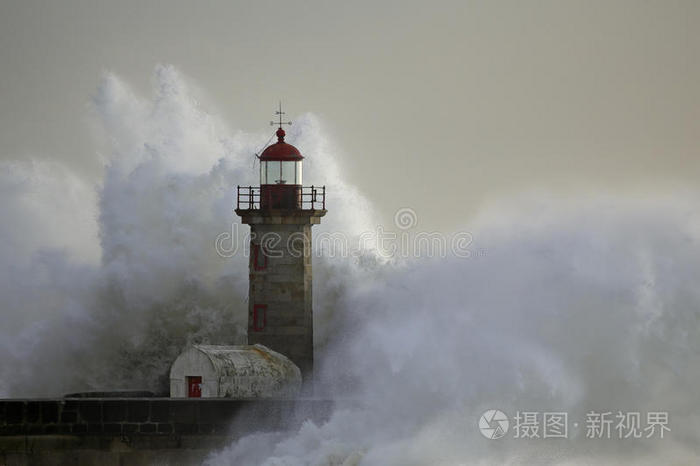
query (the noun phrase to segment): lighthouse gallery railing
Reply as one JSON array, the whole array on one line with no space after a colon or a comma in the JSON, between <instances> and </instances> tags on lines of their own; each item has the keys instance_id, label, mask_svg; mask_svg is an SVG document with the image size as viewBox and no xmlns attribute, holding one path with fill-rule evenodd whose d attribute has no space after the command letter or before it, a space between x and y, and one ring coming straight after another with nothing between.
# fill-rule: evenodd
<instances>
[{"instance_id":1,"label":"lighthouse gallery railing","mask_svg":"<svg viewBox=\"0 0 700 466\"><path fill-rule=\"evenodd\" d=\"M300 200L300 209L305 210L325 210L325 186L318 187L313 185L301 187ZM255 210L260 209L260 203L261 195L260 186L237 186L237 209L244 210Z\"/></svg>"}]
</instances>

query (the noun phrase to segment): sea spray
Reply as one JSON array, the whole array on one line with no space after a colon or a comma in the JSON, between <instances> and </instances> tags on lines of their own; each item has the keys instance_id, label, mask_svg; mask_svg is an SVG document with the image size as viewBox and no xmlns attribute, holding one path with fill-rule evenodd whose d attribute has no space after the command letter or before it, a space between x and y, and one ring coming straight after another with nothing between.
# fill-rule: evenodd
<instances>
[{"instance_id":1,"label":"sea spray","mask_svg":"<svg viewBox=\"0 0 700 466\"><path fill-rule=\"evenodd\" d=\"M694 277L700 276L700 248L698 244L696 197L681 200L661 195L658 200L636 201L601 196L583 201L552 201L536 196L491 207L471 224L475 243L483 253L466 258L416 258L361 287L350 281L335 322L337 337L321 356L322 380L339 401L337 410L326 424L303 426L300 430L276 435L256 434L236 440L229 448L209 457L209 464L311 465L355 463L365 465L555 464L690 463L698 461L697 444L700 422L697 407L700 397L695 387L700 379L700 295ZM541 424L537 439L516 438L512 429L500 440L487 439L478 430L479 415L489 409L500 409L513 418L520 412L549 412L567 412L569 427L566 438L544 439ZM589 412L632 413L666 412L670 418L667 436L619 439L613 426L610 438L587 438ZM262 438L269 440L265 449L258 448Z\"/></svg>"},{"instance_id":2,"label":"sea spray","mask_svg":"<svg viewBox=\"0 0 700 466\"><path fill-rule=\"evenodd\" d=\"M114 74L105 75L93 98L99 150L105 160L104 177L96 187L90 186L57 162L37 161L31 164L3 164L1 174L3 230L2 260L3 320L0 343L4 350L0 367L2 396L56 396L75 391L139 388L167 393L167 375L171 363L187 343L244 344L247 313L247 260L244 228L234 214L236 186L256 184L255 152L269 135L236 133L233 137L222 122L202 109L183 77L171 66L159 66L153 75L154 90L152 98L141 98ZM329 184L328 201L353 214L329 215L323 228L352 233L372 224L371 206L357 190L343 181L331 146L313 114L298 117L288 138L308 154L305 175L319 185ZM319 302L336 299L343 287L340 281L353 266L337 265L327 273L329 287L316 289ZM235 254L222 254L217 248L217 236L235 231ZM324 310L335 309L329 305L318 310L320 346L325 340L323 330Z\"/></svg>"},{"instance_id":3,"label":"sea spray","mask_svg":"<svg viewBox=\"0 0 700 466\"><path fill-rule=\"evenodd\" d=\"M632 202L615 196L554 202L538 196L487 207L464 227L473 235L473 254L465 256L393 258L371 249L357 255L323 255L314 258L315 314L321 393L340 400L329 422L289 432L252 432L209 458L209 464L363 464L374 465L449 464L582 464L597 462L697 463L698 417L699 292L696 283L700 267L698 196L688 192ZM198 105L184 79L171 67L158 67L154 76L154 95L150 99L137 96L117 76L106 75L94 99L106 160L104 177L95 189L56 162L2 165L2 277L3 315L0 387L4 396L51 396L92 389L143 388L164 391L168 367L188 342L241 343L245 340L247 260L242 250L224 256L215 247L218 235L233 231L235 186L256 184L253 154L268 135L234 133ZM307 114L296 120L288 137L305 155L305 178L328 188L328 215L313 234L343 232L352 240L378 226L370 202L342 178L338 151L324 135L319 119ZM514 439L512 430L501 440L488 440L478 432L478 418L486 409L500 409L512 416L518 411L566 411L572 424L568 439ZM668 411L671 431L665 439L586 440L585 415L590 411Z\"/></svg>"}]
</instances>

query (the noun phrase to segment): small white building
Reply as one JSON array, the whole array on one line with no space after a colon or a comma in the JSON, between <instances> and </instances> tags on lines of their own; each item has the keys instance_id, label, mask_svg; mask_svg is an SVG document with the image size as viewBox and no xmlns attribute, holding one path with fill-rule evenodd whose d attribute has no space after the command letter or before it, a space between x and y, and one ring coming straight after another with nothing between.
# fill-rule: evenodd
<instances>
[{"instance_id":1,"label":"small white building","mask_svg":"<svg viewBox=\"0 0 700 466\"><path fill-rule=\"evenodd\" d=\"M173 363L170 373L170 396L174 398L206 398L223 397L239 399L252 398L289 398L297 396L301 388L301 373L299 368L285 356L262 345L261 344L232 346L196 345L188 347Z\"/></svg>"}]
</instances>

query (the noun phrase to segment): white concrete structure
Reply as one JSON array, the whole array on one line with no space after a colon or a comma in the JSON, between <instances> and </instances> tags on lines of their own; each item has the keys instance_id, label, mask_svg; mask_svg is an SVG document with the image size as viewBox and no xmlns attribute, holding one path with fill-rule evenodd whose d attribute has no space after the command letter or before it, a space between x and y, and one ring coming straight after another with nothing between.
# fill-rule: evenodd
<instances>
[{"instance_id":1,"label":"white concrete structure","mask_svg":"<svg viewBox=\"0 0 700 466\"><path fill-rule=\"evenodd\" d=\"M301 388L301 373L299 368L285 356L262 345L251 345L229 346L195 345L188 347L173 363L170 374L170 396L174 398L199 397L209 398L214 397L225 397L238 399L255 398L289 398L297 396Z\"/></svg>"}]
</instances>

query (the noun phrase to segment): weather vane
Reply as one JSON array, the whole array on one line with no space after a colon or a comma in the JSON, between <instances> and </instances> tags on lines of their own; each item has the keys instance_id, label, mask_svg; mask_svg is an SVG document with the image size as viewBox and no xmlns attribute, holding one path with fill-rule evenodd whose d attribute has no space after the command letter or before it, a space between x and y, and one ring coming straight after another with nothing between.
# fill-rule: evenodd
<instances>
[{"instance_id":1,"label":"weather vane","mask_svg":"<svg viewBox=\"0 0 700 466\"><path fill-rule=\"evenodd\" d=\"M272 126L276 124L278 124L281 129L283 124L290 125L293 123L290 121L282 121L283 116L286 113L282 111L282 108L281 101L279 101L279 110L274 113L278 116L279 120L278 122L270 121L270 125Z\"/></svg>"}]
</instances>

